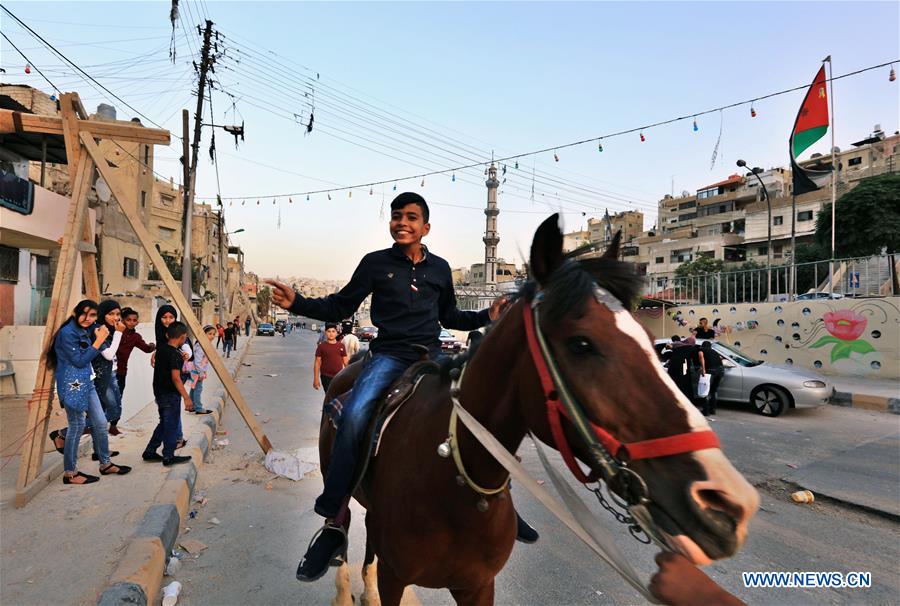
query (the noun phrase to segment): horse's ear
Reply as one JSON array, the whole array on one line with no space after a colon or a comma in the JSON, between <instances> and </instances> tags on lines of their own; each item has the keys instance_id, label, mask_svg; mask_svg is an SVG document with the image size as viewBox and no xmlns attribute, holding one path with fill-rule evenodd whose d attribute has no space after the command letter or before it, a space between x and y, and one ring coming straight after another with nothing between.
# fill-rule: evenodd
<instances>
[{"instance_id":1,"label":"horse's ear","mask_svg":"<svg viewBox=\"0 0 900 606\"><path fill-rule=\"evenodd\" d=\"M603 255L603 258L612 259L617 259L619 256L621 239L622 233L621 229L616 232L613 238L611 243L607 248Z\"/></svg>"},{"instance_id":2,"label":"horse's ear","mask_svg":"<svg viewBox=\"0 0 900 606\"><path fill-rule=\"evenodd\" d=\"M545 284L549 276L563 263L563 236L558 224L559 214L555 213L545 220L536 231L530 250L530 266L532 277L541 285Z\"/></svg>"}]
</instances>

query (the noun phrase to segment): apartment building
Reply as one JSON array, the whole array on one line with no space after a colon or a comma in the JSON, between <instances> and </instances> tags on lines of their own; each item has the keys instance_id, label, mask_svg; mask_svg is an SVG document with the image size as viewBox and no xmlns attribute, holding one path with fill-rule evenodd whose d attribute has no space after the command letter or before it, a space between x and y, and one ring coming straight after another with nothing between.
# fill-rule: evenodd
<instances>
[{"instance_id":1,"label":"apartment building","mask_svg":"<svg viewBox=\"0 0 900 606\"><path fill-rule=\"evenodd\" d=\"M588 218L588 224L589 238L591 242L599 244L607 244L612 236L618 231L622 231L622 243L628 243L642 235L644 228L644 214L639 211L623 211L609 216L609 225L605 217L599 218Z\"/></svg>"},{"instance_id":2,"label":"apartment building","mask_svg":"<svg viewBox=\"0 0 900 606\"><path fill-rule=\"evenodd\" d=\"M591 232L588 230L579 230L563 234L563 252L567 253L571 252L591 243Z\"/></svg>"}]
</instances>

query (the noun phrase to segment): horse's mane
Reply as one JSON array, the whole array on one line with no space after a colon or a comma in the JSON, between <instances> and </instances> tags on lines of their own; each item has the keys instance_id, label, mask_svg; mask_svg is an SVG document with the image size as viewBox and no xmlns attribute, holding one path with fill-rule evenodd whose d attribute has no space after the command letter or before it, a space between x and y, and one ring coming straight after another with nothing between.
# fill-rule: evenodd
<instances>
[{"instance_id":1,"label":"horse's mane","mask_svg":"<svg viewBox=\"0 0 900 606\"><path fill-rule=\"evenodd\" d=\"M546 285L542 288L533 280L529 280L515 293L510 296L511 305L520 299L531 302L539 290L543 293L542 314L545 318L558 318L571 313L578 315L582 313L588 297L592 295L595 284L607 290L621 302L626 309L631 309L641 293L642 281L633 264L601 256L584 257L592 248L583 247L568 254L562 264L551 275ZM478 340L464 353L443 360L441 364L441 375L443 380L447 380L449 371L454 368L459 368L472 359L483 341L487 338L494 326L489 326L483 338Z\"/></svg>"}]
</instances>

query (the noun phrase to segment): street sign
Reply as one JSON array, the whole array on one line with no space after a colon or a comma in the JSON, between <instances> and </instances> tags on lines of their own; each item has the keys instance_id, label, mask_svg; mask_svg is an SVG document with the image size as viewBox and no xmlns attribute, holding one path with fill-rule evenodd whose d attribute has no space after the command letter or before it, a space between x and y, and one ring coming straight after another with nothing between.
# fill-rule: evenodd
<instances>
[{"instance_id":1,"label":"street sign","mask_svg":"<svg viewBox=\"0 0 900 606\"><path fill-rule=\"evenodd\" d=\"M860 289L860 272L849 272L848 275L849 288L854 289Z\"/></svg>"}]
</instances>

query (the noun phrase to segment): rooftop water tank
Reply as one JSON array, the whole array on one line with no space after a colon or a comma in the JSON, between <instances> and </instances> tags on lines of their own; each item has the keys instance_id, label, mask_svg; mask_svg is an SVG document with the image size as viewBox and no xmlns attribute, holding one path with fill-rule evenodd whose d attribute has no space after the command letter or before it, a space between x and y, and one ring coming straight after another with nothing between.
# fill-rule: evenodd
<instances>
[{"instance_id":1,"label":"rooftop water tank","mask_svg":"<svg viewBox=\"0 0 900 606\"><path fill-rule=\"evenodd\" d=\"M115 107L104 103L102 103L97 106L97 115L99 119L106 120L116 120L116 111Z\"/></svg>"}]
</instances>

